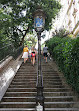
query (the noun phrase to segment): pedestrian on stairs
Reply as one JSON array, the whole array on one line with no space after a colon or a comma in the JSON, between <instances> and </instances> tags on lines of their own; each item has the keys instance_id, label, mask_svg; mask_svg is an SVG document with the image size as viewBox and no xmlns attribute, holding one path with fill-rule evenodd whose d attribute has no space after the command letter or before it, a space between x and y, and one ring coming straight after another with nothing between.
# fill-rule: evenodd
<instances>
[{"instance_id":1,"label":"pedestrian on stairs","mask_svg":"<svg viewBox=\"0 0 79 111\"><path fill-rule=\"evenodd\" d=\"M29 51L27 45L25 45L25 47L23 49L23 54L22 58L24 59L24 64L28 59L28 55Z\"/></svg>"},{"instance_id":2,"label":"pedestrian on stairs","mask_svg":"<svg viewBox=\"0 0 79 111\"><path fill-rule=\"evenodd\" d=\"M43 54L45 61L46 63L47 61L48 54L47 56L48 50L48 48L45 44L45 47L43 49Z\"/></svg>"},{"instance_id":3,"label":"pedestrian on stairs","mask_svg":"<svg viewBox=\"0 0 79 111\"><path fill-rule=\"evenodd\" d=\"M34 67L36 55L36 51L34 47L32 47L31 54L31 62Z\"/></svg>"}]
</instances>

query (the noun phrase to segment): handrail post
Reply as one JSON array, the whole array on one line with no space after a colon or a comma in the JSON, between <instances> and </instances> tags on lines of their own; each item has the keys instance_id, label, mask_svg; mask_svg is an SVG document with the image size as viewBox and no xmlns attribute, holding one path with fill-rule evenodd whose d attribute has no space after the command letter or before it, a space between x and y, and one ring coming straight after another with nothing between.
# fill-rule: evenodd
<instances>
[{"instance_id":1,"label":"handrail post","mask_svg":"<svg viewBox=\"0 0 79 111\"><path fill-rule=\"evenodd\" d=\"M44 111L44 101L43 90L43 77L41 67L41 32L39 32L37 33L38 37L38 65L37 78L37 87L36 85L37 91L36 102L36 106L38 106L39 102L42 107L43 109L42 111Z\"/></svg>"}]
</instances>

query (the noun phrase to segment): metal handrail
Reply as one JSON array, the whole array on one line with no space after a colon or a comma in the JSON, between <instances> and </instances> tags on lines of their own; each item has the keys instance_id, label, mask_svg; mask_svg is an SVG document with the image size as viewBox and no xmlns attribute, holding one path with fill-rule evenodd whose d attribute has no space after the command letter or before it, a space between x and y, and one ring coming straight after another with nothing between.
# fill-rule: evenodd
<instances>
[{"instance_id":1,"label":"metal handrail","mask_svg":"<svg viewBox=\"0 0 79 111\"><path fill-rule=\"evenodd\" d=\"M36 103L37 108L39 105L40 104L43 110L44 111L44 102L43 89L43 76L41 66L41 43L40 45L41 37L41 33L38 33L38 64L37 77L37 81L36 86L37 90Z\"/></svg>"}]
</instances>

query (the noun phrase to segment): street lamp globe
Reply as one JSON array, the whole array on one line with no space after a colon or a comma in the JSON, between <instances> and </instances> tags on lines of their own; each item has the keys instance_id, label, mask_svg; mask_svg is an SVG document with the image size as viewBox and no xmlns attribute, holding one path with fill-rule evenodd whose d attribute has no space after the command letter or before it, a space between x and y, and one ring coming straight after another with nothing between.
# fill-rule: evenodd
<instances>
[{"instance_id":1,"label":"street lamp globe","mask_svg":"<svg viewBox=\"0 0 79 111\"><path fill-rule=\"evenodd\" d=\"M43 10L41 9L37 9L34 13L34 28L36 32L42 32L44 30L45 20L45 15Z\"/></svg>"}]
</instances>

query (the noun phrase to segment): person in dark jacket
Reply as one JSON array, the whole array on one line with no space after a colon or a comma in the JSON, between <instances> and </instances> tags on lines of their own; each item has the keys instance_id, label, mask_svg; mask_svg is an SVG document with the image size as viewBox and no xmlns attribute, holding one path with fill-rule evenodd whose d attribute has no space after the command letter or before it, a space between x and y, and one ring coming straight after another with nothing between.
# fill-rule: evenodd
<instances>
[{"instance_id":1,"label":"person in dark jacket","mask_svg":"<svg viewBox=\"0 0 79 111\"><path fill-rule=\"evenodd\" d=\"M46 62L47 62L47 60L48 54L47 56L48 51L48 48L45 44L45 47L43 49L43 55Z\"/></svg>"}]
</instances>

